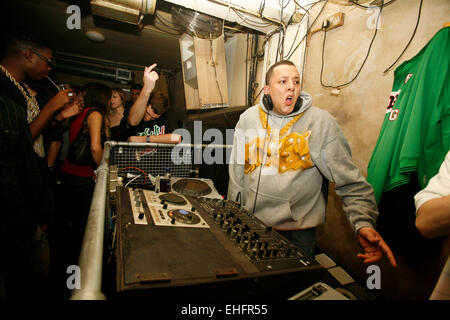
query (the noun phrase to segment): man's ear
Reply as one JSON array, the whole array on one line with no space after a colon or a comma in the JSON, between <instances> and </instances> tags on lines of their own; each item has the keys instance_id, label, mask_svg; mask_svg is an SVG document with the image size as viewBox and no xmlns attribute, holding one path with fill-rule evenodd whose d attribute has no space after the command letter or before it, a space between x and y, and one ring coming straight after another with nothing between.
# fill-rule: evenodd
<instances>
[{"instance_id":1,"label":"man's ear","mask_svg":"<svg viewBox=\"0 0 450 320\"><path fill-rule=\"evenodd\" d=\"M269 94L270 93L270 89L268 85L265 85L263 89L264 93L265 94Z\"/></svg>"},{"instance_id":2,"label":"man's ear","mask_svg":"<svg viewBox=\"0 0 450 320\"><path fill-rule=\"evenodd\" d=\"M33 63L34 59L34 55L31 49L29 48L21 50L23 56L26 60L27 62L32 63Z\"/></svg>"}]
</instances>

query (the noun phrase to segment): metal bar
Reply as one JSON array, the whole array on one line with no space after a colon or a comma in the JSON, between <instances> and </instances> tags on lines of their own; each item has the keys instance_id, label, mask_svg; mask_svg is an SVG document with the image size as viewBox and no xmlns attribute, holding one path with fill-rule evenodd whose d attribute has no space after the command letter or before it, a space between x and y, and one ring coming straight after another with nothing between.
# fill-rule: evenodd
<instances>
[{"instance_id":1,"label":"metal bar","mask_svg":"<svg viewBox=\"0 0 450 320\"><path fill-rule=\"evenodd\" d=\"M115 145L120 147L121 146L143 147L167 147L188 148L201 148L199 147L206 148L227 148L231 149L233 145L213 144L182 144L184 143L177 144L173 144L153 143L149 143L129 142L116 142Z\"/></svg>"},{"instance_id":2,"label":"metal bar","mask_svg":"<svg viewBox=\"0 0 450 320\"><path fill-rule=\"evenodd\" d=\"M96 178L96 182L88 219L83 240L79 261L81 281L81 288L74 290L70 300L105 300L106 296L102 292L101 288L103 253L104 232L105 216L105 211L109 170L108 170L110 154L112 147L115 143L107 142L105 145L102 160L100 166L95 170Z\"/></svg>"}]
</instances>

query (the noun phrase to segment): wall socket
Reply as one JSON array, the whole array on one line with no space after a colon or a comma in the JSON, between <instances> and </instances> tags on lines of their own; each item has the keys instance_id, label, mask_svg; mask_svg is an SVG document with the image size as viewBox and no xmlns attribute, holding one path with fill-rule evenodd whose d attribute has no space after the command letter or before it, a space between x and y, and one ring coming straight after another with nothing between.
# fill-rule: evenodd
<instances>
[{"instance_id":1,"label":"wall socket","mask_svg":"<svg viewBox=\"0 0 450 320\"><path fill-rule=\"evenodd\" d=\"M327 31L342 26L344 23L344 19L345 15L344 12L339 12L325 19L329 21L329 26L327 29Z\"/></svg>"}]
</instances>

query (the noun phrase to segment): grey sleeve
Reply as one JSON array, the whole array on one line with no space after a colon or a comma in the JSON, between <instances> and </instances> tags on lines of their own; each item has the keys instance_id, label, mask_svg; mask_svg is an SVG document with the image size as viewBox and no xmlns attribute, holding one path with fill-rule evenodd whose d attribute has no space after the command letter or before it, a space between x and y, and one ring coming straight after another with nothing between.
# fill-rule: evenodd
<instances>
[{"instance_id":1,"label":"grey sleeve","mask_svg":"<svg viewBox=\"0 0 450 320\"><path fill-rule=\"evenodd\" d=\"M324 176L330 181L335 183L335 189L337 194L341 197L345 214L355 232L364 227L368 227L375 228L378 215L378 210L374 195L373 188L362 175L359 168L353 163L350 147L344 136L342 130L334 119L329 126L327 135L330 139L325 139L326 143L322 147L320 151L319 157L316 161L316 165Z\"/></svg>"},{"instance_id":2,"label":"grey sleeve","mask_svg":"<svg viewBox=\"0 0 450 320\"><path fill-rule=\"evenodd\" d=\"M236 201L240 192L241 203L244 203L244 175L245 153L245 138L241 129L240 130L241 121L240 119L236 126L233 139L233 145L230 158L229 168L229 183L228 187L227 198L230 200Z\"/></svg>"}]
</instances>

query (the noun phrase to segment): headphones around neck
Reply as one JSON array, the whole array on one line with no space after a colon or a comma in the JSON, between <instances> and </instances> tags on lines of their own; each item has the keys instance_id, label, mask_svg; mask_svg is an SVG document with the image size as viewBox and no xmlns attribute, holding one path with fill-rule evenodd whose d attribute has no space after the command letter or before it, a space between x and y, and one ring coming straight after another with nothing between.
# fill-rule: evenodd
<instances>
[{"instance_id":1,"label":"headphones around neck","mask_svg":"<svg viewBox=\"0 0 450 320\"><path fill-rule=\"evenodd\" d=\"M268 109L266 110L271 111L273 108L273 103L270 95L268 94L264 94L262 99L264 106ZM299 96L296 101L293 111L290 113L294 113L296 112L300 109L302 105L302 101L301 96Z\"/></svg>"}]
</instances>

